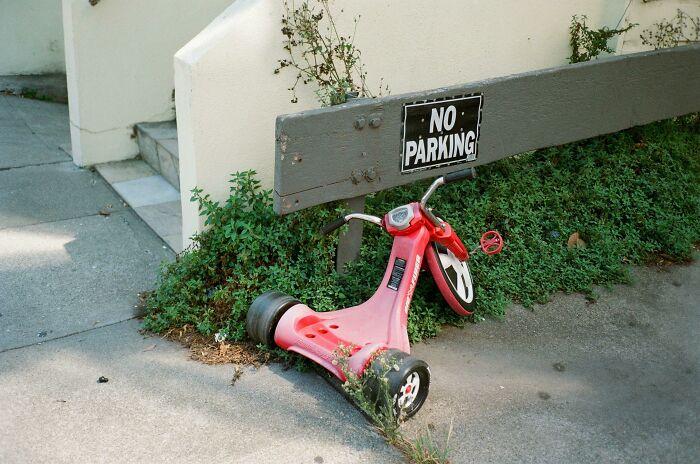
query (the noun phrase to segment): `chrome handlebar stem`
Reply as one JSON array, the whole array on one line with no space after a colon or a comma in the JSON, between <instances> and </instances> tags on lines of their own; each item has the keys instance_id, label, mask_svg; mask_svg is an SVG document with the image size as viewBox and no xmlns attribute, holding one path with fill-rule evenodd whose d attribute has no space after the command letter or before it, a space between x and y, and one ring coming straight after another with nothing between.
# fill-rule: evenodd
<instances>
[{"instance_id":1,"label":"chrome handlebar stem","mask_svg":"<svg viewBox=\"0 0 700 464\"><path fill-rule=\"evenodd\" d=\"M425 208L428 200L433 194L437 189L439 187L445 184L444 178L445 177L441 176L434 181L430 186L422 198L420 202L422 208Z\"/></svg>"},{"instance_id":2,"label":"chrome handlebar stem","mask_svg":"<svg viewBox=\"0 0 700 464\"><path fill-rule=\"evenodd\" d=\"M361 213L352 213L344 216L345 222L349 222L350 220L357 219L366 221L374 224L381 227L382 223L381 218L374 216Z\"/></svg>"},{"instance_id":3,"label":"chrome handlebar stem","mask_svg":"<svg viewBox=\"0 0 700 464\"><path fill-rule=\"evenodd\" d=\"M420 206L421 210L430 221L432 223L436 226L441 228L444 232L445 226L432 212L427 206L427 203L429 199L437 189L439 187L445 184L445 181L443 175L434 181L430 186L422 198L420 202Z\"/></svg>"}]
</instances>

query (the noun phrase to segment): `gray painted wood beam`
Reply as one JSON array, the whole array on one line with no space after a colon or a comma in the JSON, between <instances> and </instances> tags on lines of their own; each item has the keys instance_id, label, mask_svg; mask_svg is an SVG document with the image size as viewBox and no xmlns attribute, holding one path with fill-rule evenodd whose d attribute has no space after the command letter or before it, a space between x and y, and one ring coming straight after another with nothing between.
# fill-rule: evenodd
<instances>
[{"instance_id":1,"label":"gray painted wood beam","mask_svg":"<svg viewBox=\"0 0 700 464\"><path fill-rule=\"evenodd\" d=\"M284 214L334 200L354 198L428 177L434 177L469 166L477 166L530 150L567 143L667 118L700 111L700 44L669 49L619 56L420 92L353 101L343 105L278 116L276 130L274 202L275 211ZM477 159L472 162L400 175L402 141L402 107L407 103L465 95L483 93L483 106Z\"/></svg>"}]
</instances>

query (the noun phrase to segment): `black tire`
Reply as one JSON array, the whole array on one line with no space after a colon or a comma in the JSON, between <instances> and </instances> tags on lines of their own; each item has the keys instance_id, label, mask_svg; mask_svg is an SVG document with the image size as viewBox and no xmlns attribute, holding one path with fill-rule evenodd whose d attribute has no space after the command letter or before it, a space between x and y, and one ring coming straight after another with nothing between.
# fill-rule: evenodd
<instances>
[{"instance_id":1,"label":"black tire","mask_svg":"<svg viewBox=\"0 0 700 464\"><path fill-rule=\"evenodd\" d=\"M464 316L472 314L475 306L475 291L474 280L468 265L467 261L459 261L456 257L450 250L443 246L433 242L427 251L432 254L429 265L436 265L439 272L433 272L433 275L444 297L450 306L456 313Z\"/></svg>"},{"instance_id":2,"label":"black tire","mask_svg":"<svg viewBox=\"0 0 700 464\"><path fill-rule=\"evenodd\" d=\"M249 337L255 342L264 344L273 347L275 346L274 335L277 325L283 314L291 307L301 302L286 294L276 291L271 291L263 294L255 299L248 311L246 319L246 326Z\"/></svg>"},{"instance_id":3,"label":"black tire","mask_svg":"<svg viewBox=\"0 0 700 464\"><path fill-rule=\"evenodd\" d=\"M369 368L369 374L366 373L365 392L372 403L381 408L389 403L392 407L397 420L405 420L415 415L424 403L429 393L430 381L430 371L428 365L423 361L415 358L399 350L391 349L378 355L372 362ZM381 388L382 379L386 379L386 388Z\"/></svg>"}]
</instances>

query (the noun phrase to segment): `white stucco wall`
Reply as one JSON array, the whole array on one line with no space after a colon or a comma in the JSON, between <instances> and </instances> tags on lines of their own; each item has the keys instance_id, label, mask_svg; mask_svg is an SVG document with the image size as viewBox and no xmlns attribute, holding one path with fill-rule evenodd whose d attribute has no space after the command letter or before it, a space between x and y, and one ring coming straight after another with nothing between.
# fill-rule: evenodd
<instances>
[{"instance_id":1,"label":"white stucco wall","mask_svg":"<svg viewBox=\"0 0 700 464\"><path fill-rule=\"evenodd\" d=\"M0 0L0 75L36 74L61 72L65 72L62 20L61 13L61 0Z\"/></svg>"},{"instance_id":2,"label":"white stucco wall","mask_svg":"<svg viewBox=\"0 0 700 464\"><path fill-rule=\"evenodd\" d=\"M496 2L484 0L445 0L438 2L419 0L335 0L335 8L344 10L339 27L347 31L352 25L352 17L362 14L356 38L373 87L382 76L395 94L437 87L567 63L570 19L573 14L587 14L591 26L615 26L621 19L629 0L503 0ZM275 117L279 114L294 112L318 106L311 88L298 88L299 104L291 104L288 89L294 78L293 72L273 73L277 60L284 57L281 32L282 2L278 0L239 0L175 55L178 129L180 150L181 192L187 192L197 185L220 201L228 195L229 175L237 170L255 169L266 188L272 187L273 174ZM183 194L183 233L185 240L202 226L195 205Z\"/></svg>"},{"instance_id":3,"label":"white stucco wall","mask_svg":"<svg viewBox=\"0 0 700 464\"><path fill-rule=\"evenodd\" d=\"M655 24L665 19L670 22L676 15L678 8L693 17L700 17L700 0L660 0L648 2L641 0L631 0L629 7L625 15L625 22L621 23L621 27L629 23L633 23L638 25L624 34L618 42L617 54L638 52L652 49L653 48L642 44L641 35L645 29L650 29Z\"/></svg>"},{"instance_id":4,"label":"white stucco wall","mask_svg":"<svg viewBox=\"0 0 700 464\"><path fill-rule=\"evenodd\" d=\"M195 2L188 0L103 0L93 7L87 0L63 0L63 15L65 34L66 64L69 98L72 146L74 161L81 166L133 157L139 153L136 143L131 137L133 124L140 122L168 120L174 117L172 97L173 86L173 54L230 4L233 0L202 0Z\"/></svg>"}]
</instances>

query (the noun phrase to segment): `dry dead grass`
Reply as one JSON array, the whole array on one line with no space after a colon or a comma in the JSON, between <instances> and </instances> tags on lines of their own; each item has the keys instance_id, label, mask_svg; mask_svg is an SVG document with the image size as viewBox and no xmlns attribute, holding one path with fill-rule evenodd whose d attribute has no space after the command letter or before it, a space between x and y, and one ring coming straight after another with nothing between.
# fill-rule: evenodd
<instances>
[{"instance_id":1,"label":"dry dead grass","mask_svg":"<svg viewBox=\"0 0 700 464\"><path fill-rule=\"evenodd\" d=\"M261 352L252 342L215 342L214 337L201 334L191 325L186 325L182 327L170 329L163 334L163 338L181 343L189 349L191 359L207 364L225 364L229 363L247 365L258 367L270 361L272 354Z\"/></svg>"}]
</instances>

